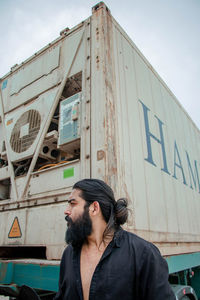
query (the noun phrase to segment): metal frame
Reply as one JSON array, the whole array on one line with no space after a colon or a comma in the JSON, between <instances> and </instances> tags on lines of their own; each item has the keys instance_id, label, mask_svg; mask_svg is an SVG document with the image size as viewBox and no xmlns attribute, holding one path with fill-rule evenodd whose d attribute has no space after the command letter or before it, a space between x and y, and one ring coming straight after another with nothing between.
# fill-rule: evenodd
<instances>
[{"instance_id":1,"label":"metal frame","mask_svg":"<svg viewBox=\"0 0 200 300\"><path fill-rule=\"evenodd\" d=\"M200 264L200 252L195 252L197 253L186 254L173 256L167 257L166 258L168 264L169 270L169 274L170 274L193 268L199 266Z\"/></svg>"},{"instance_id":2,"label":"metal frame","mask_svg":"<svg viewBox=\"0 0 200 300\"><path fill-rule=\"evenodd\" d=\"M58 284L59 272L60 268L59 263L55 265L51 264L48 265L47 262L42 263L29 263L13 261L13 262L9 261L5 262L0 261L0 268L1 272L0 277L0 294L7 288L8 291L11 290L18 295L19 290L18 287L25 285L29 286L35 289L57 292L58 288Z\"/></svg>"}]
</instances>

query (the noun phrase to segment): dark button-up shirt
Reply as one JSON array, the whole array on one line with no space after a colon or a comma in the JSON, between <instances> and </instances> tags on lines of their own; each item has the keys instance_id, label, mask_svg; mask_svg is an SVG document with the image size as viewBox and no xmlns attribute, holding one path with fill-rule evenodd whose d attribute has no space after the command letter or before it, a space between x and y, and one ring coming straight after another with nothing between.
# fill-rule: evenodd
<instances>
[{"instance_id":1,"label":"dark button-up shirt","mask_svg":"<svg viewBox=\"0 0 200 300\"><path fill-rule=\"evenodd\" d=\"M176 300L168 282L168 269L166 261L161 256L159 251L154 245L131 233L121 229L115 233L113 239L107 247L102 256L94 272L91 282L89 294L89 300ZM83 300L82 288L80 270L80 254L81 250L75 250L70 244L65 250L62 257L60 269L59 290L54 300Z\"/></svg>"}]
</instances>

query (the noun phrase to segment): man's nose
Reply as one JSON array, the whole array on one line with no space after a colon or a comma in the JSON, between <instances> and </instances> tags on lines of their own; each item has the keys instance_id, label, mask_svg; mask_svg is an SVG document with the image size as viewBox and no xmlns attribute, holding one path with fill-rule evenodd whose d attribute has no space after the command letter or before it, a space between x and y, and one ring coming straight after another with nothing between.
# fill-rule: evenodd
<instances>
[{"instance_id":1,"label":"man's nose","mask_svg":"<svg viewBox=\"0 0 200 300\"><path fill-rule=\"evenodd\" d=\"M66 208L64 212L64 214L68 216L71 215L71 210L68 208Z\"/></svg>"}]
</instances>

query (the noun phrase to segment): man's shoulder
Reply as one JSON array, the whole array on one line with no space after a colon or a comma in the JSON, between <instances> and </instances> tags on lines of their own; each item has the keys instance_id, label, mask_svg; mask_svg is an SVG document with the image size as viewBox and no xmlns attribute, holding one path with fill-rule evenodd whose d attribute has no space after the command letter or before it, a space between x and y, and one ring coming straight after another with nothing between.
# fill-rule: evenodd
<instances>
[{"instance_id":1,"label":"man's shoulder","mask_svg":"<svg viewBox=\"0 0 200 300\"><path fill-rule=\"evenodd\" d=\"M71 244L70 244L66 245L66 246L64 250L64 252L69 252L73 251L73 248Z\"/></svg>"},{"instance_id":2,"label":"man's shoulder","mask_svg":"<svg viewBox=\"0 0 200 300\"><path fill-rule=\"evenodd\" d=\"M134 233L123 229L123 235L130 241L131 241L147 245L151 243L149 242L143 238Z\"/></svg>"},{"instance_id":3,"label":"man's shoulder","mask_svg":"<svg viewBox=\"0 0 200 300\"><path fill-rule=\"evenodd\" d=\"M126 230L123 230L123 235L124 237L130 245L133 245L133 247L142 250L142 249L146 250L159 252L158 248L155 245L139 236L134 233L131 232Z\"/></svg>"},{"instance_id":4,"label":"man's shoulder","mask_svg":"<svg viewBox=\"0 0 200 300\"><path fill-rule=\"evenodd\" d=\"M72 245L67 245L63 252L62 259L69 257L71 257L73 254L73 250L74 252Z\"/></svg>"}]
</instances>

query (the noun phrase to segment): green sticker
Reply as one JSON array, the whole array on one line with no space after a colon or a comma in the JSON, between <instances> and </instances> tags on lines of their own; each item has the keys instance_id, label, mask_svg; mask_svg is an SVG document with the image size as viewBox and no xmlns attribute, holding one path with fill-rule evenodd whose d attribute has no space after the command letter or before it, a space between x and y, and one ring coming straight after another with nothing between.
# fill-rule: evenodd
<instances>
[{"instance_id":1,"label":"green sticker","mask_svg":"<svg viewBox=\"0 0 200 300\"><path fill-rule=\"evenodd\" d=\"M75 176L74 175L74 168L68 168L70 169L65 169L63 172L63 178L67 178Z\"/></svg>"}]
</instances>

